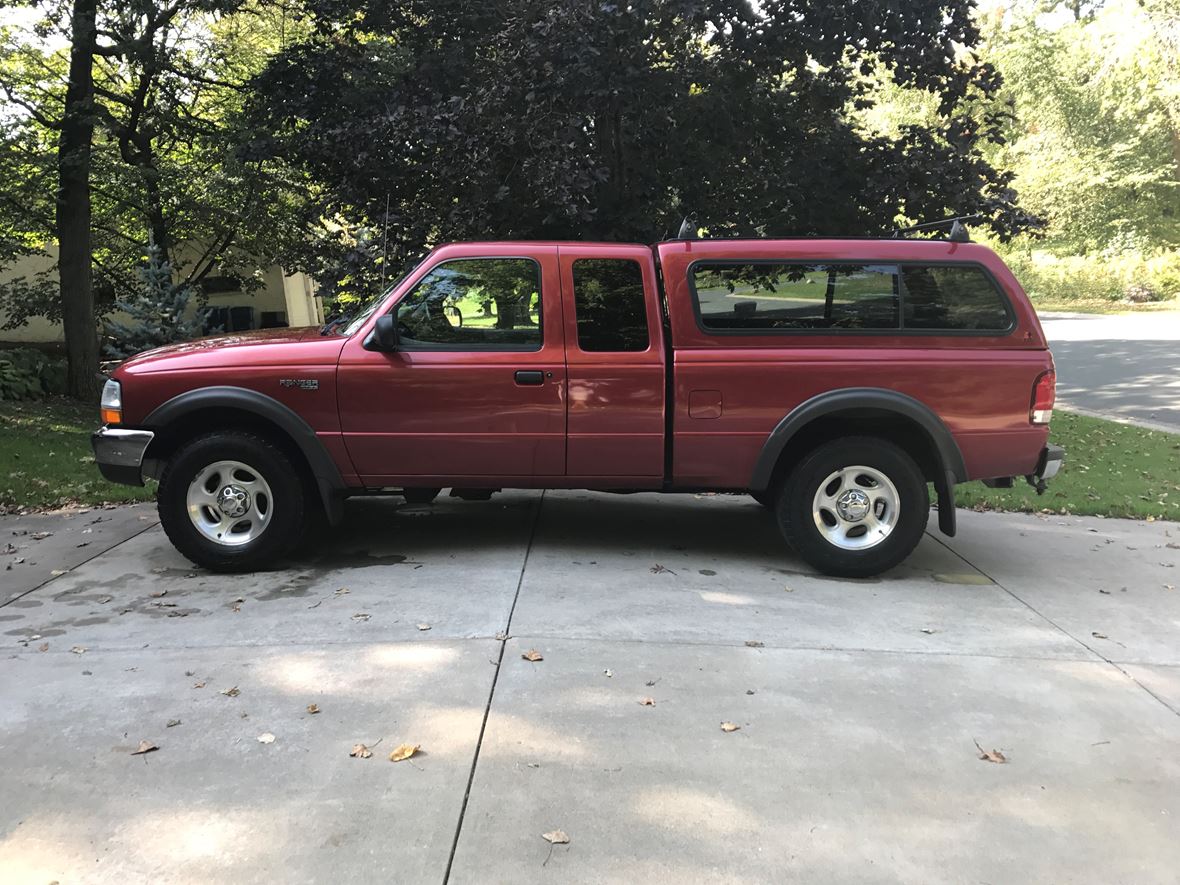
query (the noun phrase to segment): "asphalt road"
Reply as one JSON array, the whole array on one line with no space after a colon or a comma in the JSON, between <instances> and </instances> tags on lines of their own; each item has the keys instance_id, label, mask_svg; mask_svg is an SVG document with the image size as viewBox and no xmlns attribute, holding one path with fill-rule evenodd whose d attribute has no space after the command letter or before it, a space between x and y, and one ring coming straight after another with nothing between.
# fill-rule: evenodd
<instances>
[{"instance_id":1,"label":"asphalt road","mask_svg":"<svg viewBox=\"0 0 1180 885\"><path fill-rule=\"evenodd\" d=\"M1040 317L1058 367L1058 404L1130 421L1156 425L1180 431L1180 316L1179 312L1109 315L1044 313Z\"/></svg>"},{"instance_id":2,"label":"asphalt road","mask_svg":"<svg viewBox=\"0 0 1180 885\"><path fill-rule=\"evenodd\" d=\"M421 508L372 499L349 502L345 523L274 572L218 576L190 566L166 541L150 505L66 516L0 517L0 587L0 877L5 884L94 883L632 883L1169 883L1180 869L1180 555L1177 523L960 512L958 537L927 536L904 565L875 581L832 580L816 575L788 552L769 513L746 497L509 492L483 503L446 500ZM410 760L392 763L389 753L403 743L420 748ZM349 754L358 743L373 748L369 759ZM159 749L135 756L142 740Z\"/></svg>"}]
</instances>

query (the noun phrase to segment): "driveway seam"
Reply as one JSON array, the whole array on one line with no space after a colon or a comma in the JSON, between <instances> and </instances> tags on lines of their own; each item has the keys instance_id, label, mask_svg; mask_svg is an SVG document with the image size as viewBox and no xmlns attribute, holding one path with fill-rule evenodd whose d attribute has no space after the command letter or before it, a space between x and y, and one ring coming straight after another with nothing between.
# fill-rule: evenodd
<instances>
[{"instance_id":1,"label":"driveway seam","mask_svg":"<svg viewBox=\"0 0 1180 885\"><path fill-rule=\"evenodd\" d=\"M492 704L503 662L507 641L511 634L511 624L536 536L546 490L542 490L537 502L533 520L517 583L500 644L499 652L487 701L483 715L457 823L443 878L443 885L448 885L456 852L462 829Z\"/></svg>"},{"instance_id":2,"label":"driveway seam","mask_svg":"<svg viewBox=\"0 0 1180 885\"><path fill-rule=\"evenodd\" d=\"M1114 668L1132 683L1176 716L1180 717L1180 711L1147 687L1120 665L1067 630L1018 595L943 541L931 535L932 538L965 563L978 571L1019 602L1063 634L1073 640L1110 666Z\"/></svg>"},{"instance_id":3,"label":"driveway seam","mask_svg":"<svg viewBox=\"0 0 1180 885\"><path fill-rule=\"evenodd\" d=\"M158 519L133 534L103 549L93 551L89 556L61 574L51 575L46 580L24 592L0 602L0 608L6 607L7 605L41 589L53 581L72 573L93 560L113 550L155 527L159 524Z\"/></svg>"}]
</instances>

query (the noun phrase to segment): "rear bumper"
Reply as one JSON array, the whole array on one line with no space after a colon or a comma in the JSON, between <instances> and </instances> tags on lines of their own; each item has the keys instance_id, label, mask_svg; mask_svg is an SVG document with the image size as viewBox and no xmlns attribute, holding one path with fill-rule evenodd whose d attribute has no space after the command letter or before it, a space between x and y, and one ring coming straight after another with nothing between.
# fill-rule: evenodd
<instances>
[{"instance_id":1,"label":"rear bumper","mask_svg":"<svg viewBox=\"0 0 1180 885\"><path fill-rule=\"evenodd\" d=\"M1064 462L1065 452L1062 447L1054 445L1048 445L1043 449L1038 461L1037 468L1034 472L1033 476L1041 480L1046 481L1056 476Z\"/></svg>"},{"instance_id":2,"label":"rear bumper","mask_svg":"<svg viewBox=\"0 0 1180 885\"><path fill-rule=\"evenodd\" d=\"M92 434L91 441L96 463L103 477L113 482L136 486L143 486L142 466L146 450L154 438L154 433L150 431L104 427Z\"/></svg>"}]
</instances>

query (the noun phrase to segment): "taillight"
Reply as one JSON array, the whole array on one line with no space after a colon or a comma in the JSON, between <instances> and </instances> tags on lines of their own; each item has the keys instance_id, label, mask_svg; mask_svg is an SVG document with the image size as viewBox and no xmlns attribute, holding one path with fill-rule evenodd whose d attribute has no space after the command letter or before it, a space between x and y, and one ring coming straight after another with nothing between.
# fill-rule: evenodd
<instances>
[{"instance_id":1,"label":"taillight","mask_svg":"<svg viewBox=\"0 0 1180 885\"><path fill-rule=\"evenodd\" d=\"M1051 421L1053 407L1055 402L1055 392L1056 384L1055 371L1051 369L1038 377L1034 385L1030 413L1030 422L1034 424L1047 424Z\"/></svg>"}]
</instances>

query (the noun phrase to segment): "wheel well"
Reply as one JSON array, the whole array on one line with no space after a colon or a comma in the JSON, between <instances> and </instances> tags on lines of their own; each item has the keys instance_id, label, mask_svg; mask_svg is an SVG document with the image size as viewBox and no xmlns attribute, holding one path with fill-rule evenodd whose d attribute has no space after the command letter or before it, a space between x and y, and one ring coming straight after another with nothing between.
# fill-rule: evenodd
<instances>
[{"instance_id":1,"label":"wheel well","mask_svg":"<svg viewBox=\"0 0 1180 885\"><path fill-rule=\"evenodd\" d=\"M788 472L810 452L822 444L841 437L852 436L870 436L884 439L897 445L914 459L928 482L936 481L942 469L941 461L936 445L927 432L916 421L886 409L870 408L853 408L823 415L806 424L791 436L775 464L769 488L776 489Z\"/></svg>"},{"instance_id":2,"label":"wheel well","mask_svg":"<svg viewBox=\"0 0 1180 885\"><path fill-rule=\"evenodd\" d=\"M149 475L159 478L165 464L182 444L196 437L215 431L243 431L262 437L283 451L292 461L312 500L319 501L320 497L312 470L303 452L291 437L275 423L247 410L227 407L197 409L187 412L164 426L154 429L156 435L145 454L145 465L154 461Z\"/></svg>"}]
</instances>

